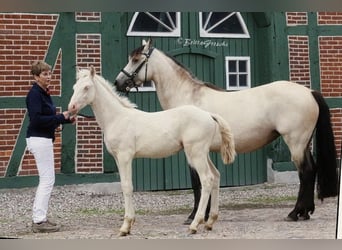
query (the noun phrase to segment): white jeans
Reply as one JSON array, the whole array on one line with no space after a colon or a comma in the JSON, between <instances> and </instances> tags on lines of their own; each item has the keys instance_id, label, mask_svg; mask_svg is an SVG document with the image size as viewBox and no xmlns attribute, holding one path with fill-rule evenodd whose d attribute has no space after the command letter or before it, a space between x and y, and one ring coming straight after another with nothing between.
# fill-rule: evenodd
<instances>
[{"instance_id":1,"label":"white jeans","mask_svg":"<svg viewBox=\"0 0 342 250\"><path fill-rule=\"evenodd\" d=\"M53 145L52 139L45 138L41 137L31 137L26 139L28 149L33 155L35 159L39 175L39 184L37 188L34 202L33 207L33 214L32 218L34 223L38 223L44 221L46 221L49 201L55 180L54 158Z\"/></svg>"}]
</instances>

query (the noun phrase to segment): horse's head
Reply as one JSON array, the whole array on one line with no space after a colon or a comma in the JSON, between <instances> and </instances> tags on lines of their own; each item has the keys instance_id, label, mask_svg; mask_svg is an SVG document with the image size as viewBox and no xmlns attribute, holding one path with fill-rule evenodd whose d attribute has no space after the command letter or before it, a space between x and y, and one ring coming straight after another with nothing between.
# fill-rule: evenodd
<instances>
[{"instance_id":1,"label":"horse's head","mask_svg":"<svg viewBox=\"0 0 342 250\"><path fill-rule=\"evenodd\" d=\"M83 108L94 100L95 96L94 78L95 74L95 70L93 66L92 67L91 65L90 70L84 69L77 69L77 71L76 82L73 87L74 92L70 100L68 107L69 112L76 109L77 113Z\"/></svg>"},{"instance_id":2,"label":"horse's head","mask_svg":"<svg viewBox=\"0 0 342 250\"><path fill-rule=\"evenodd\" d=\"M117 90L124 92L129 92L131 88L139 87L143 82L149 81L151 76L147 70L148 61L153 51L152 41L150 38L146 43L137 49L133 50L129 56L127 65L125 66L117 76L114 84L117 88Z\"/></svg>"}]
</instances>

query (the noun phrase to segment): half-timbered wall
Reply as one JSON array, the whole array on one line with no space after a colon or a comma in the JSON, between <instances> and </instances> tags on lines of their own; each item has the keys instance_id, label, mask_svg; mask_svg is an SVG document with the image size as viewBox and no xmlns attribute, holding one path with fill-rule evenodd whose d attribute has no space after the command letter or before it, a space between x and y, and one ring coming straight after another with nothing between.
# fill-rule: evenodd
<instances>
[{"instance_id":1,"label":"half-timbered wall","mask_svg":"<svg viewBox=\"0 0 342 250\"><path fill-rule=\"evenodd\" d=\"M45 60L53 66L53 78L51 84L51 90L54 101L60 111L64 110L72 93L72 85L75 80L76 67L87 67L92 65L109 80L113 80L115 76L126 63L128 53L141 44L142 37L127 37L126 33L133 13L120 13L76 12L51 14L35 13L0 13L0 115L3 119L0 125L0 181L17 176L36 176L37 172L32 155L26 150L25 135L28 122L25 106L25 97L33 80L29 73L31 63L35 60ZM274 80L289 79L322 92L331 108L333 125L338 154L340 158L342 131L342 104L341 100L342 80L342 13L338 12L330 13L288 12L263 15L259 13L241 13L250 34L250 38L238 39L227 39L228 47L204 50L197 46L182 47L179 38L153 38L157 47L172 54L192 70L198 78L216 83L221 87L225 87L223 68L224 56L251 56L252 87ZM118 175L113 159L104 148L102 134L94 119L79 117L76 126L66 125L57 134L55 145L55 162L56 172L62 176L75 174L73 178L80 176L100 175L107 173ZM144 159L135 160L133 177L137 190L154 190L190 187L188 170L185 166L185 157L181 154L169 158L156 160ZM221 172L221 184L230 186L260 183L266 180L266 154L270 157L269 150L262 149L257 152L240 156L232 166L225 166L213 155ZM155 92L131 93L130 98L142 109L148 111L161 110ZM199 39L196 15L182 13L185 20L182 24L182 38ZM279 142L272 149L277 156L284 149ZM276 161L288 161L288 154L283 157L272 157ZM92 114L90 109L84 109L85 114ZM179 165L184 167L172 168Z\"/></svg>"}]
</instances>

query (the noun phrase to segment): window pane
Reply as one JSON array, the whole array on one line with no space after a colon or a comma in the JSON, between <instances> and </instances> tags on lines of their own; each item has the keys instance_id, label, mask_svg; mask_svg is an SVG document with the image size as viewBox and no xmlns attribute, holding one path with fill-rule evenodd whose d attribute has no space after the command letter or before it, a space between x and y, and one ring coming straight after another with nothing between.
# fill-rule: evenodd
<instances>
[{"instance_id":1,"label":"window pane","mask_svg":"<svg viewBox=\"0 0 342 250\"><path fill-rule=\"evenodd\" d=\"M241 26L240 22L236 16L237 15L233 15L233 16L229 18L219 25L216 28L212 29L210 33L224 33L239 34L243 34L244 32Z\"/></svg>"},{"instance_id":2,"label":"window pane","mask_svg":"<svg viewBox=\"0 0 342 250\"><path fill-rule=\"evenodd\" d=\"M132 31L154 32L170 32L170 30L168 29L163 25L159 22L155 20L150 16L146 13L139 13L139 14L136 19L133 28L132 26ZM174 26L170 23L170 21L168 17L167 17L166 13L162 12L152 12L151 15L155 17L170 28ZM176 19L176 15L174 12L174 14L170 16L173 16L174 20Z\"/></svg>"},{"instance_id":3,"label":"window pane","mask_svg":"<svg viewBox=\"0 0 342 250\"><path fill-rule=\"evenodd\" d=\"M247 87L248 86L247 83L247 75L243 74L244 75L239 75L239 86L242 87Z\"/></svg>"},{"instance_id":4,"label":"window pane","mask_svg":"<svg viewBox=\"0 0 342 250\"><path fill-rule=\"evenodd\" d=\"M163 12L150 12L150 14L157 18L159 20L163 23L170 27L174 27L174 26L176 23L176 12L167 12L169 13ZM170 19L171 17L171 21Z\"/></svg>"},{"instance_id":5,"label":"window pane","mask_svg":"<svg viewBox=\"0 0 342 250\"><path fill-rule=\"evenodd\" d=\"M180 12L135 12L130 23L129 28L127 31L127 36L168 36L173 37L180 36Z\"/></svg>"},{"instance_id":6,"label":"window pane","mask_svg":"<svg viewBox=\"0 0 342 250\"><path fill-rule=\"evenodd\" d=\"M245 72L243 73L247 72L247 62L245 61L239 61L239 72Z\"/></svg>"},{"instance_id":7,"label":"window pane","mask_svg":"<svg viewBox=\"0 0 342 250\"><path fill-rule=\"evenodd\" d=\"M142 86L145 87L153 87L152 81L148 81L144 82Z\"/></svg>"},{"instance_id":8,"label":"window pane","mask_svg":"<svg viewBox=\"0 0 342 250\"><path fill-rule=\"evenodd\" d=\"M229 72L237 72L237 68L236 61L229 61L229 67L228 65L229 69L228 67Z\"/></svg>"},{"instance_id":9,"label":"window pane","mask_svg":"<svg viewBox=\"0 0 342 250\"><path fill-rule=\"evenodd\" d=\"M237 87L237 75L229 75L229 86L232 87Z\"/></svg>"},{"instance_id":10,"label":"window pane","mask_svg":"<svg viewBox=\"0 0 342 250\"><path fill-rule=\"evenodd\" d=\"M217 24L225 18L231 14L231 12L212 12L212 14L209 20L207 28L208 28L208 29Z\"/></svg>"}]
</instances>

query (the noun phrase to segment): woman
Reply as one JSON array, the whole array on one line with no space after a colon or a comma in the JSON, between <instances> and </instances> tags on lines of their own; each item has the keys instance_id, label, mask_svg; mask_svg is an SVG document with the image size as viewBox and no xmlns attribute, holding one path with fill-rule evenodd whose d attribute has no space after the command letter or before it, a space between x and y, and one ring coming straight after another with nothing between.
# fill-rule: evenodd
<instances>
[{"instance_id":1,"label":"woman","mask_svg":"<svg viewBox=\"0 0 342 250\"><path fill-rule=\"evenodd\" d=\"M66 111L60 114L56 114L56 108L53 103L48 91L48 87L51 79L51 66L42 61L32 63L31 72L35 80L32 87L28 93L26 99L26 103L30 121L27 130L27 134L26 138L28 150L34 155L39 175L39 184L37 188L33 206L32 227L33 232L54 232L59 231L60 227L56 224L47 219L48 204L55 180L54 155L53 148L53 144L55 137L55 130L60 124L69 123L74 123L75 119Z\"/></svg>"}]
</instances>

